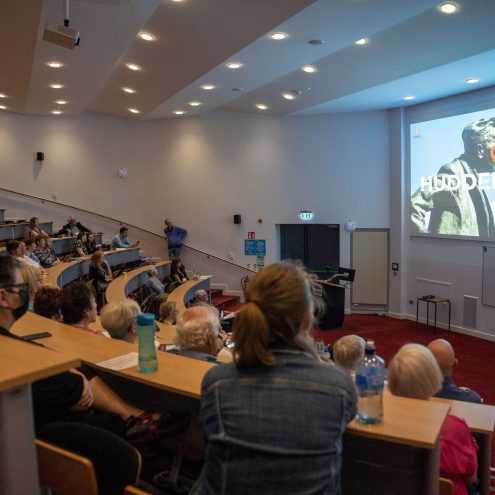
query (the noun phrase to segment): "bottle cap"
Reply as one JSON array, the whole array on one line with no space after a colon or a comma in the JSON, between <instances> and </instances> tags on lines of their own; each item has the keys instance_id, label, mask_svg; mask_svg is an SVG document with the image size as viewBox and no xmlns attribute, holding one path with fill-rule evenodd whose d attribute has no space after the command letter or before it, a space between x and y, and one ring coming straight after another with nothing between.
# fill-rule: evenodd
<instances>
[{"instance_id":1,"label":"bottle cap","mask_svg":"<svg viewBox=\"0 0 495 495\"><path fill-rule=\"evenodd\" d=\"M154 325L155 323L155 317L153 314L149 313L139 313L137 317L137 324L141 326Z\"/></svg>"}]
</instances>

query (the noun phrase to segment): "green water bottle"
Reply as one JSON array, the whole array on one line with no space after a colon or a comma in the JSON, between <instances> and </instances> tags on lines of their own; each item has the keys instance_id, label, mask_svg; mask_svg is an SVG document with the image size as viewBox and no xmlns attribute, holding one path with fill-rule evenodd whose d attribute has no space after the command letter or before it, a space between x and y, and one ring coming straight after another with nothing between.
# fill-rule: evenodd
<instances>
[{"instance_id":1,"label":"green water bottle","mask_svg":"<svg viewBox=\"0 0 495 495\"><path fill-rule=\"evenodd\" d=\"M142 313L137 316L138 353L138 370L143 373L148 373L155 372L158 367L155 343L155 318L153 314L147 313Z\"/></svg>"}]
</instances>

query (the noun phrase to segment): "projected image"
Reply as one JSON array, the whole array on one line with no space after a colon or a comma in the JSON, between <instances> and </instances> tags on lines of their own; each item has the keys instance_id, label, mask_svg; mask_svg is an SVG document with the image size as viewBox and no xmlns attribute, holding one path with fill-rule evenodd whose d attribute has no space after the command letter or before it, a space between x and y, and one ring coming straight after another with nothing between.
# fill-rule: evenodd
<instances>
[{"instance_id":1,"label":"projected image","mask_svg":"<svg viewBox=\"0 0 495 495\"><path fill-rule=\"evenodd\" d=\"M464 236L495 239L494 211L495 207L495 109L478 112L413 124L410 127L411 171L411 234Z\"/></svg>"}]
</instances>

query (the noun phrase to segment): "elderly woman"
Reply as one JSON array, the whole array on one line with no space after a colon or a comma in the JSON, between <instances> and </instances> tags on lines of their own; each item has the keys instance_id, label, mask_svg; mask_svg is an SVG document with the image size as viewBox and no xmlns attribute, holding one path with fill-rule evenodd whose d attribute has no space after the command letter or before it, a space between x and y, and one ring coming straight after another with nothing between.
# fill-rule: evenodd
<instances>
[{"instance_id":1,"label":"elderly woman","mask_svg":"<svg viewBox=\"0 0 495 495\"><path fill-rule=\"evenodd\" d=\"M109 334L112 338L126 341L131 343L135 342L137 337L136 332L136 317L141 311L138 303L131 299L127 298L120 300L111 302L102 308L100 315L100 320L103 327Z\"/></svg>"},{"instance_id":2,"label":"elderly woman","mask_svg":"<svg viewBox=\"0 0 495 495\"><path fill-rule=\"evenodd\" d=\"M35 295L43 286L42 281L41 275L41 271L38 267L30 266L23 266L20 270L24 283L26 283L29 295L29 305L28 310L33 312L33 307Z\"/></svg>"},{"instance_id":3,"label":"elderly woman","mask_svg":"<svg viewBox=\"0 0 495 495\"><path fill-rule=\"evenodd\" d=\"M60 262L56 254L53 250L48 244L50 237L43 235L36 238L35 242L36 244L36 248L34 252L35 256L39 259L40 263L43 268L49 268Z\"/></svg>"},{"instance_id":4,"label":"elderly woman","mask_svg":"<svg viewBox=\"0 0 495 495\"><path fill-rule=\"evenodd\" d=\"M87 233L82 231L77 234L77 238L73 247L72 254L72 256L77 257L82 257L88 255L88 252L86 244L87 240Z\"/></svg>"},{"instance_id":5,"label":"elderly woman","mask_svg":"<svg viewBox=\"0 0 495 495\"><path fill-rule=\"evenodd\" d=\"M268 266L256 274L247 289L246 302L239 312L234 325L235 351L235 362L211 368L203 380L201 402L202 425L206 440L206 459L202 474L190 494L244 493L340 493L340 472L342 461L342 435L347 423L353 419L356 412L356 391L349 374L339 367L322 363L315 352L311 334L313 327L313 300L310 280L301 267L287 263L276 263ZM307 423L304 418L310 418L310 428Z\"/></svg>"},{"instance_id":6,"label":"elderly woman","mask_svg":"<svg viewBox=\"0 0 495 495\"><path fill-rule=\"evenodd\" d=\"M364 339L356 335L349 335L342 337L335 342L333 346L333 358L336 364L340 365L353 375L360 360L364 357L365 347L365 343Z\"/></svg>"},{"instance_id":7,"label":"elderly woman","mask_svg":"<svg viewBox=\"0 0 495 495\"><path fill-rule=\"evenodd\" d=\"M417 399L427 400L441 388L443 377L435 357L426 347L418 344L407 344L401 348L393 358L388 369L388 386L392 394ZM441 438L440 475L452 480L454 484L454 495L468 495L468 486L476 481L478 447L466 423L463 419L453 415L449 415L443 427Z\"/></svg>"},{"instance_id":8,"label":"elderly woman","mask_svg":"<svg viewBox=\"0 0 495 495\"><path fill-rule=\"evenodd\" d=\"M163 301L166 301L168 294L165 293L165 287L158 277L158 273L155 267L154 267L147 270L147 274L148 278L146 283L151 295L155 299Z\"/></svg>"},{"instance_id":9,"label":"elderly woman","mask_svg":"<svg viewBox=\"0 0 495 495\"><path fill-rule=\"evenodd\" d=\"M33 217L30 219L29 226L30 228L28 236L30 238L36 238L43 235L47 236L47 233L40 228L39 223L39 218L37 217Z\"/></svg>"}]
</instances>

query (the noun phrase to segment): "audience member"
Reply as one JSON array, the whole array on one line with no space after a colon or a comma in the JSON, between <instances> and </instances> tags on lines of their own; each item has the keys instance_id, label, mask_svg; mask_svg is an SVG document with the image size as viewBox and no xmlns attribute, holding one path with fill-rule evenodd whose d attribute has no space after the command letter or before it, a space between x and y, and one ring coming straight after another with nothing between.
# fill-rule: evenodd
<instances>
[{"instance_id":1,"label":"audience member","mask_svg":"<svg viewBox=\"0 0 495 495\"><path fill-rule=\"evenodd\" d=\"M104 303L105 299L105 292L109 283L113 278L112 272L110 267L106 261L103 251L96 251L91 257L88 277L91 282L96 293L97 299L101 307Z\"/></svg>"},{"instance_id":2,"label":"audience member","mask_svg":"<svg viewBox=\"0 0 495 495\"><path fill-rule=\"evenodd\" d=\"M77 238L75 243L74 244L72 252L72 256L75 257L82 257L88 255L88 252L86 244L87 240L87 233L82 231L77 234Z\"/></svg>"},{"instance_id":3,"label":"audience member","mask_svg":"<svg viewBox=\"0 0 495 495\"><path fill-rule=\"evenodd\" d=\"M31 250L33 250L33 246L34 244L32 240L29 239L25 241L20 241L17 251L18 253L17 260L20 266L34 266L39 268L41 266L33 257L29 256L28 245Z\"/></svg>"},{"instance_id":4,"label":"audience member","mask_svg":"<svg viewBox=\"0 0 495 495\"><path fill-rule=\"evenodd\" d=\"M20 269L23 280L27 287L29 298L29 302L28 311L33 311L34 300L36 293L43 287L40 268L33 266L24 266L20 268Z\"/></svg>"},{"instance_id":5,"label":"audience member","mask_svg":"<svg viewBox=\"0 0 495 495\"><path fill-rule=\"evenodd\" d=\"M388 386L392 394L416 399L427 400L441 388L442 380L442 374L434 355L425 347L418 344L407 344L401 348L391 361L388 370ZM454 484L454 495L468 495L468 486L476 482L478 447L465 421L457 416L449 415L444 424L441 435L440 475L451 479Z\"/></svg>"},{"instance_id":6,"label":"audience member","mask_svg":"<svg viewBox=\"0 0 495 495\"><path fill-rule=\"evenodd\" d=\"M80 232L89 232L89 229L84 226L79 222L77 222L75 216L69 216L66 223L58 233L58 235L72 236L76 236Z\"/></svg>"},{"instance_id":7,"label":"audience member","mask_svg":"<svg viewBox=\"0 0 495 495\"><path fill-rule=\"evenodd\" d=\"M173 326L176 324L178 313L177 307L175 302L164 302L160 305L159 312L159 322L166 323Z\"/></svg>"},{"instance_id":8,"label":"audience member","mask_svg":"<svg viewBox=\"0 0 495 495\"><path fill-rule=\"evenodd\" d=\"M309 277L300 267L286 263L276 263L268 266L256 274L247 289L246 302L238 314L234 328L236 362L211 368L203 379L201 401L201 414L206 443L206 459L202 473L191 494L240 493L340 493L340 472L342 461L342 435L347 423L354 418L356 411L356 391L349 374L341 368L320 362L310 336L314 326L312 293ZM311 418L309 428L303 418Z\"/></svg>"},{"instance_id":9,"label":"audience member","mask_svg":"<svg viewBox=\"0 0 495 495\"><path fill-rule=\"evenodd\" d=\"M168 294L165 293L165 287L158 277L158 273L155 267L154 267L147 270L147 286L150 292L150 294L153 298L163 300L161 301L166 301Z\"/></svg>"},{"instance_id":10,"label":"audience member","mask_svg":"<svg viewBox=\"0 0 495 495\"><path fill-rule=\"evenodd\" d=\"M24 239L25 250L25 254L30 258L39 266L41 266L40 261L36 255L35 256L36 244L34 238L29 238L25 240Z\"/></svg>"},{"instance_id":11,"label":"audience member","mask_svg":"<svg viewBox=\"0 0 495 495\"><path fill-rule=\"evenodd\" d=\"M20 246L20 242L17 240L8 240L6 243L6 250L9 256L10 257L11 257L14 262L15 266L18 268L20 267L20 263L18 259L17 259L21 254L22 251Z\"/></svg>"},{"instance_id":12,"label":"audience member","mask_svg":"<svg viewBox=\"0 0 495 495\"><path fill-rule=\"evenodd\" d=\"M101 249L101 245L98 245L95 239L95 233L94 233L90 231L87 234L86 246L88 253L88 254L92 254Z\"/></svg>"},{"instance_id":13,"label":"audience member","mask_svg":"<svg viewBox=\"0 0 495 495\"><path fill-rule=\"evenodd\" d=\"M458 362L453 349L450 343L443 339L438 339L433 341L428 345L428 349L432 352L437 361L443 376L442 387L434 396L454 400L478 403L482 403L483 401L479 394L469 388L459 387L455 384L452 378L453 372L457 366Z\"/></svg>"},{"instance_id":14,"label":"audience member","mask_svg":"<svg viewBox=\"0 0 495 495\"><path fill-rule=\"evenodd\" d=\"M137 337L136 328L136 317L141 311L138 303L132 299L127 298L111 302L103 307L100 314L100 318L101 324L112 338L126 341L131 343L135 342Z\"/></svg>"},{"instance_id":15,"label":"audience member","mask_svg":"<svg viewBox=\"0 0 495 495\"><path fill-rule=\"evenodd\" d=\"M223 341L219 336L220 324L219 320L209 308L202 306L195 306L185 310L183 314L178 318L176 329L177 334L173 342L179 347L171 351L181 355L205 361L216 362L216 357L218 353L223 347Z\"/></svg>"},{"instance_id":16,"label":"audience member","mask_svg":"<svg viewBox=\"0 0 495 495\"><path fill-rule=\"evenodd\" d=\"M37 217L33 217L30 219L29 226L30 228L28 236L30 238L36 238L43 235L49 235L39 227L39 218Z\"/></svg>"},{"instance_id":17,"label":"audience member","mask_svg":"<svg viewBox=\"0 0 495 495\"><path fill-rule=\"evenodd\" d=\"M342 337L335 342L333 346L333 360L339 365L346 369L351 375L355 374L356 368L361 359L364 357L365 345L365 340L357 335L348 335L343 337Z\"/></svg>"},{"instance_id":18,"label":"audience member","mask_svg":"<svg viewBox=\"0 0 495 495\"><path fill-rule=\"evenodd\" d=\"M210 301L209 296L207 291L202 289L200 289L195 292L195 294L194 299L195 303L203 302L204 303L210 303Z\"/></svg>"},{"instance_id":19,"label":"audience member","mask_svg":"<svg viewBox=\"0 0 495 495\"><path fill-rule=\"evenodd\" d=\"M187 275L186 270L180 258L175 258L171 264L170 275L171 285L176 286L181 285L189 279Z\"/></svg>"},{"instance_id":20,"label":"audience member","mask_svg":"<svg viewBox=\"0 0 495 495\"><path fill-rule=\"evenodd\" d=\"M114 236L111 246L112 249L121 248L130 248L139 246L140 241L139 240L131 244L128 238L128 228L124 226L120 228L118 235Z\"/></svg>"},{"instance_id":21,"label":"audience member","mask_svg":"<svg viewBox=\"0 0 495 495\"><path fill-rule=\"evenodd\" d=\"M172 260L180 256L180 251L183 241L187 235L187 231L182 228L174 226L172 221L169 217L165 221L164 236L167 243L168 249L169 259Z\"/></svg>"},{"instance_id":22,"label":"audience member","mask_svg":"<svg viewBox=\"0 0 495 495\"><path fill-rule=\"evenodd\" d=\"M60 296L61 290L57 287L49 287L45 286L36 292L34 299L33 309L34 313L44 317L58 321L62 321L62 317L60 309Z\"/></svg>"},{"instance_id":23,"label":"audience member","mask_svg":"<svg viewBox=\"0 0 495 495\"><path fill-rule=\"evenodd\" d=\"M60 263L58 257L54 251L51 247L51 240L48 236L43 235L36 237L36 249L34 253L39 260L40 264L43 268L49 268L54 265ZM50 245L47 244L50 243Z\"/></svg>"}]
</instances>

